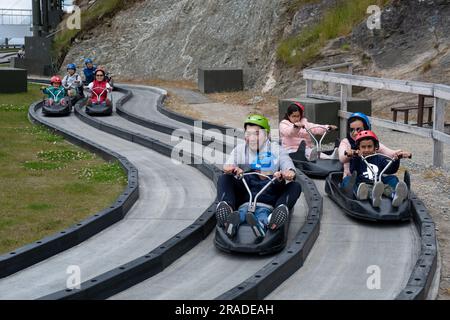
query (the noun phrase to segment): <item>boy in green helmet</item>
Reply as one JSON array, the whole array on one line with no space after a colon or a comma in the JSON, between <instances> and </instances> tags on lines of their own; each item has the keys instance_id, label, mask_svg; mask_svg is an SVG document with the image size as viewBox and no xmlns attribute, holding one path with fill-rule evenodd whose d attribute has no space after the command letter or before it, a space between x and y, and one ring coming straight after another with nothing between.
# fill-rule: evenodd
<instances>
[{"instance_id":1,"label":"boy in green helmet","mask_svg":"<svg viewBox=\"0 0 450 320\"><path fill-rule=\"evenodd\" d=\"M251 225L253 230L258 238L263 238L268 228L275 230L284 224L288 218L290 209L292 209L301 193L301 185L294 181L296 172L294 164L286 151L277 143L271 142L269 137L270 127L268 119L261 115L251 113L244 122L245 136L245 142L237 145L232 151L223 167L224 175L219 177L217 190L219 203L216 209L216 216L219 226L224 227L227 235L231 238L236 234L239 225L245 221ZM236 179L231 175L239 175L248 169L278 178L258 199L258 204L254 215L247 215L249 195L242 181ZM246 180L253 197L267 184L268 180L257 176L247 176Z\"/></svg>"}]
</instances>

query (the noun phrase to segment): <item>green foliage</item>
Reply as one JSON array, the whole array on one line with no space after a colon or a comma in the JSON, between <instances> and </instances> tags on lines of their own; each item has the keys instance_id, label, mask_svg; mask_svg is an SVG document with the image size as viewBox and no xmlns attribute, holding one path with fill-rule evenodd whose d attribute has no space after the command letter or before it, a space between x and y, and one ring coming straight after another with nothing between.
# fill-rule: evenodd
<instances>
[{"instance_id":1,"label":"green foliage","mask_svg":"<svg viewBox=\"0 0 450 320\"><path fill-rule=\"evenodd\" d=\"M352 31L355 26L361 22L364 18L368 17L366 11L369 6L375 4L373 0L345 0L336 3L336 5L331 7L325 12L323 17L320 22L312 26L306 28L296 36L285 39L279 45L277 49L277 55L278 59L290 66L305 66L319 56L320 50L328 40L347 35ZM390 0L378 0L378 5L383 6L387 4Z\"/></svg>"}]
</instances>

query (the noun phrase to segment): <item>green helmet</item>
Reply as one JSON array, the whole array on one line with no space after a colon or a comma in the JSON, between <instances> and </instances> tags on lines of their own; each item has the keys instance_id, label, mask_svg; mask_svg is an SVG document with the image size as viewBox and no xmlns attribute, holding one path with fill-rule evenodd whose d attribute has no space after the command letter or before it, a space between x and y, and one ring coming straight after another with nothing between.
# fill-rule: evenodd
<instances>
[{"instance_id":1,"label":"green helmet","mask_svg":"<svg viewBox=\"0 0 450 320\"><path fill-rule=\"evenodd\" d=\"M244 123L244 129L247 124L252 124L257 125L263 128L267 131L267 134L271 133L270 132L270 127L269 120L265 117L261 115L257 114L250 114L252 115L248 115Z\"/></svg>"}]
</instances>

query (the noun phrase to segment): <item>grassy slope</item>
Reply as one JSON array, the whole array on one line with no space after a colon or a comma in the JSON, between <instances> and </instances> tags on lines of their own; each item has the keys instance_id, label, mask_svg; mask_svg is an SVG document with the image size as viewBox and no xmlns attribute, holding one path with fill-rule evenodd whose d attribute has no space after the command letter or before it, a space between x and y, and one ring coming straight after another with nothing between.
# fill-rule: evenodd
<instances>
[{"instance_id":1,"label":"grassy slope","mask_svg":"<svg viewBox=\"0 0 450 320\"><path fill-rule=\"evenodd\" d=\"M48 130L31 124L27 118L28 107L31 102L43 98L38 85L29 85L29 92L21 94L0 94L0 253L3 253L56 232L77 222L104 208L114 201L126 185L126 176L118 163L106 163L101 159L65 141L59 136L51 134Z\"/></svg>"},{"instance_id":2,"label":"grassy slope","mask_svg":"<svg viewBox=\"0 0 450 320\"><path fill-rule=\"evenodd\" d=\"M320 49L325 45L327 41L338 37L350 34L353 28L369 15L366 13L368 6L377 4L381 7L387 4L390 0L345 0L338 2L335 6L328 8L320 22L306 28L301 32L293 37L288 38L281 41L277 49L277 56L279 60L290 66L304 66L310 63L320 55ZM298 0L300 4L302 1Z\"/></svg>"}]
</instances>

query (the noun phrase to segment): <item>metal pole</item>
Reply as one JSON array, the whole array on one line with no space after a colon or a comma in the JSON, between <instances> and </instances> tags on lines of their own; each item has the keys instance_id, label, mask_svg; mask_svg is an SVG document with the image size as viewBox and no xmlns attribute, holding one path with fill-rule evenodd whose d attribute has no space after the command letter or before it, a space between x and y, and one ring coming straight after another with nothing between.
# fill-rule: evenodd
<instances>
[{"instance_id":1,"label":"metal pole","mask_svg":"<svg viewBox=\"0 0 450 320\"><path fill-rule=\"evenodd\" d=\"M313 92L313 81L308 79L306 81L306 96L309 97Z\"/></svg>"},{"instance_id":2,"label":"metal pole","mask_svg":"<svg viewBox=\"0 0 450 320\"><path fill-rule=\"evenodd\" d=\"M348 86L346 85L341 85L341 89L340 110L343 111L347 111L348 102ZM346 133L347 127L347 120L344 118L340 118L340 126L339 130L340 134L340 138L341 140L345 138L346 138L347 131Z\"/></svg>"},{"instance_id":3,"label":"metal pole","mask_svg":"<svg viewBox=\"0 0 450 320\"><path fill-rule=\"evenodd\" d=\"M41 26L41 6L40 0L32 0L32 4L33 22L33 36L40 36L41 34L40 30Z\"/></svg>"},{"instance_id":4,"label":"metal pole","mask_svg":"<svg viewBox=\"0 0 450 320\"><path fill-rule=\"evenodd\" d=\"M433 131L437 131L444 132L445 126L445 111L446 101L442 99L434 97L434 114L433 127ZM443 153L444 149L443 142L437 140L433 138L433 166L438 167L442 167L443 163Z\"/></svg>"},{"instance_id":5,"label":"metal pole","mask_svg":"<svg viewBox=\"0 0 450 320\"><path fill-rule=\"evenodd\" d=\"M48 1L50 0L42 0L41 5L42 3L42 12L43 22L42 20L43 27L43 31L47 33L48 33L49 29L49 5Z\"/></svg>"}]
</instances>

